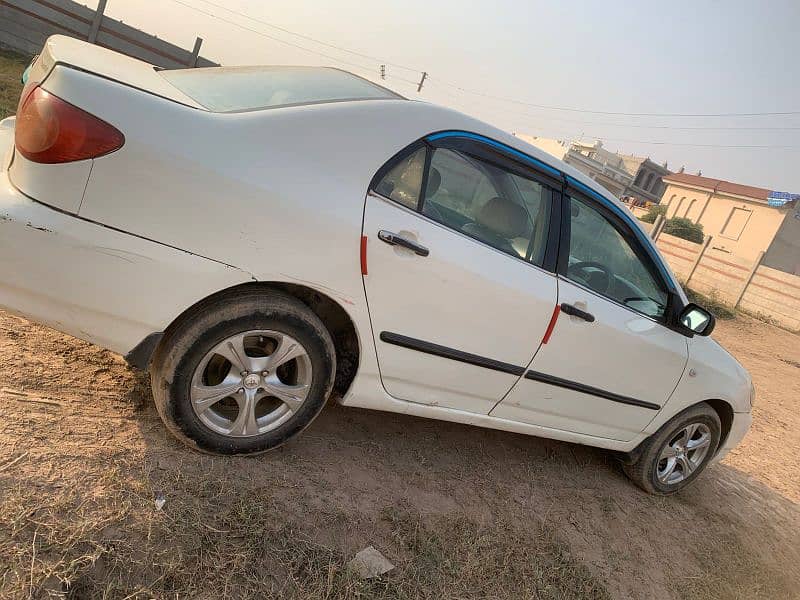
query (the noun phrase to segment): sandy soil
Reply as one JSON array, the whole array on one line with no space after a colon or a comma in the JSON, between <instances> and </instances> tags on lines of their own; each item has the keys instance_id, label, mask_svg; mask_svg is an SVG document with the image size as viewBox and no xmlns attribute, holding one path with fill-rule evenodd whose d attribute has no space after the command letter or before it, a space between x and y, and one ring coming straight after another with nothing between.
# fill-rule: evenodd
<instances>
[{"instance_id":1,"label":"sandy soil","mask_svg":"<svg viewBox=\"0 0 800 600\"><path fill-rule=\"evenodd\" d=\"M260 457L223 459L199 455L172 440L153 409L145 376L128 368L119 356L0 312L0 541L8 554L0 560L0 594L41 593L56 575L73 574L73 580L94 590L114 574L102 566L102 552L86 550L86 558L56 568L54 554L70 535L107 550L109 542L141 549L160 543L149 533L158 519L171 519L172 527L198 527L208 536L224 535L219 508L239 500L279 504L284 512L273 519L304 523L310 536L347 556L372 543L402 566L410 550L400 551L384 518L386 511L399 508L426 517L462 515L501 539L499 520L523 532L546 526L615 598L800 598L800 337L748 318L720 322L715 336L752 372L758 392L753 429L739 449L709 471L690 489L669 499L649 497L628 483L609 453L570 444L416 418L330 406L301 437L277 451ZM172 558L197 552L178 537L163 542ZM183 523L175 507L192 505L197 522ZM152 497L163 492L167 504L158 514L152 507ZM141 590L163 589L163 573L157 582L137 583Z\"/></svg>"}]
</instances>

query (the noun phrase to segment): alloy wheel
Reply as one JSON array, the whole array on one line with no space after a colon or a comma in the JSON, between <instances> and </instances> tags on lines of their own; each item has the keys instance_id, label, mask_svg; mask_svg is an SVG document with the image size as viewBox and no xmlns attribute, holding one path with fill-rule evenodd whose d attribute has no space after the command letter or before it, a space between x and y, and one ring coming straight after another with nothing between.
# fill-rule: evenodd
<instances>
[{"instance_id":1,"label":"alloy wheel","mask_svg":"<svg viewBox=\"0 0 800 600\"><path fill-rule=\"evenodd\" d=\"M273 430L287 421L302 408L312 382L312 363L305 348L291 336L272 330L252 330L228 337L212 348L199 363L192 377L190 392L191 407L202 423L215 432L230 437L251 437Z\"/></svg>"},{"instance_id":2,"label":"alloy wheel","mask_svg":"<svg viewBox=\"0 0 800 600\"><path fill-rule=\"evenodd\" d=\"M659 482L666 485L674 485L683 481L692 475L703 463L710 449L712 438L710 427L703 423L691 423L676 432L667 442L660 452L657 465L656 476Z\"/></svg>"}]
</instances>

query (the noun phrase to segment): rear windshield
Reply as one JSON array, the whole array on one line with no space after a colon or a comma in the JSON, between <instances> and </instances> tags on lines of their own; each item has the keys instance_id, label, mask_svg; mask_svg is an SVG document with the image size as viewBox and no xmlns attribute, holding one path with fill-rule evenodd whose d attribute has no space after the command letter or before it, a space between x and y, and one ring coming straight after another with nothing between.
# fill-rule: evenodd
<instances>
[{"instance_id":1,"label":"rear windshield","mask_svg":"<svg viewBox=\"0 0 800 600\"><path fill-rule=\"evenodd\" d=\"M167 81L206 108L215 112L234 112L308 104L354 100L381 99L396 99L401 97L388 90L347 72L330 68L298 67L246 67L164 70L159 72Z\"/></svg>"}]
</instances>

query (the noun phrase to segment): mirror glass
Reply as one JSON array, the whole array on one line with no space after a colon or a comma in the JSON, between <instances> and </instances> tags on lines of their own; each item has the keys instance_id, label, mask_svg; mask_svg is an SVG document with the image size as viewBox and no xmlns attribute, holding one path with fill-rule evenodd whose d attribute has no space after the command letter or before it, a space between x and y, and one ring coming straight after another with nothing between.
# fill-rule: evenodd
<instances>
[{"instance_id":1,"label":"mirror glass","mask_svg":"<svg viewBox=\"0 0 800 600\"><path fill-rule=\"evenodd\" d=\"M709 324L712 318L709 312L696 305L691 305L685 310L681 316L681 324L696 333L701 333L705 331Z\"/></svg>"}]
</instances>

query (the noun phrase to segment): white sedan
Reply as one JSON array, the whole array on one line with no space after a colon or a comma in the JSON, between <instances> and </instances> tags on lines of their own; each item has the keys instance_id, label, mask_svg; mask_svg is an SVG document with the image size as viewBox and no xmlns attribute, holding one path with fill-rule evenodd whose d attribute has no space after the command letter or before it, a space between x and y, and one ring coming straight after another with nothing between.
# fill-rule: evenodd
<instances>
[{"instance_id":1,"label":"white sedan","mask_svg":"<svg viewBox=\"0 0 800 600\"><path fill-rule=\"evenodd\" d=\"M626 208L581 173L509 134L452 110L408 99L344 71L320 68L263 67L166 70L66 37L51 37L30 70L17 115L0 123L0 306L122 354L135 366L149 369L156 406L169 429L184 442L207 453L252 454L279 446L311 424L331 394L342 404L446 420L591 445L616 451L632 481L651 493L668 494L683 488L740 441L751 424L752 385L748 373L710 337L714 317L689 301L661 256Z\"/></svg>"}]
</instances>

